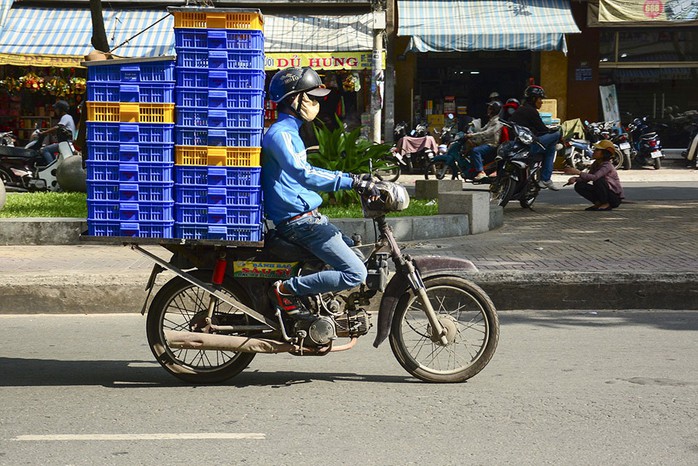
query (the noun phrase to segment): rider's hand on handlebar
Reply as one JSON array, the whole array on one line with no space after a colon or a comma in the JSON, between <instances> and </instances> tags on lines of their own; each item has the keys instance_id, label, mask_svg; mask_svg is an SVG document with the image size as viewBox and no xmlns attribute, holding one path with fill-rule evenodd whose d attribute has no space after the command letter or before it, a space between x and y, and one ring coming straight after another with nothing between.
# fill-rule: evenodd
<instances>
[{"instance_id":1,"label":"rider's hand on handlebar","mask_svg":"<svg viewBox=\"0 0 698 466\"><path fill-rule=\"evenodd\" d=\"M352 180L352 188L363 197L367 199L372 201L377 200L380 196L380 192L373 181L370 174L351 174Z\"/></svg>"}]
</instances>

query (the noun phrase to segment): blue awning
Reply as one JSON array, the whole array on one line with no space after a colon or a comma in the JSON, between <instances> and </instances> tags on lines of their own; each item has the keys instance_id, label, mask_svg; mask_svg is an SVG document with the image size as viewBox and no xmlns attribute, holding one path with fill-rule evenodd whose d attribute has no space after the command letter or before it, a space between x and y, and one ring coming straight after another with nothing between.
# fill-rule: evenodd
<instances>
[{"instance_id":1,"label":"blue awning","mask_svg":"<svg viewBox=\"0 0 698 466\"><path fill-rule=\"evenodd\" d=\"M89 9L24 8L16 6L7 12L4 24L0 30L0 63L7 63L46 66L65 64L65 60L51 58L64 57L79 61L91 51L92 23ZM173 20L164 7L160 10L104 10L103 14L108 41L112 50L126 41L129 41L113 52L119 56L139 58L146 57L154 57L174 54ZM34 56L34 62L26 59ZM13 56L17 56L17 61L13 60Z\"/></svg>"},{"instance_id":2,"label":"blue awning","mask_svg":"<svg viewBox=\"0 0 698 466\"><path fill-rule=\"evenodd\" d=\"M568 0L398 0L398 36L411 36L407 50L419 52L463 52L479 50L507 50L514 51L535 50L560 50L566 53L567 49L564 34L581 33L572 16Z\"/></svg>"}]
</instances>

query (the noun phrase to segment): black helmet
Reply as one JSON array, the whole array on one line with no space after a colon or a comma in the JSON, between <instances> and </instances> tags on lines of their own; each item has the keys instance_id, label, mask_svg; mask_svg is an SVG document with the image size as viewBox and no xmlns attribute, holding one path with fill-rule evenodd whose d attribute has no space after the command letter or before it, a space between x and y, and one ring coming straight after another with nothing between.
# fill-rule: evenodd
<instances>
[{"instance_id":1,"label":"black helmet","mask_svg":"<svg viewBox=\"0 0 698 466\"><path fill-rule=\"evenodd\" d=\"M282 101L287 97L303 92L305 92L313 96L320 97L327 95L331 90L325 88L319 76L312 68L308 67L299 68L297 67L291 67L277 72L272 78L269 85L269 92L271 100L277 103Z\"/></svg>"},{"instance_id":2,"label":"black helmet","mask_svg":"<svg viewBox=\"0 0 698 466\"><path fill-rule=\"evenodd\" d=\"M546 98L544 89L540 86L536 85L530 85L525 89L524 96L526 100L534 100L539 97L542 98Z\"/></svg>"},{"instance_id":3,"label":"black helmet","mask_svg":"<svg viewBox=\"0 0 698 466\"><path fill-rule=\"evenodd\" d=\"M70 108L69 104L64 100L60 100L54 103L53 107L54 109L65 113L69 113L68 112Z\"/></svg>"},{"instance_id":4,"label":"black helmet","mask_svg":"<svg viewBox=\"0 0 698 466\"><path fill-rule=\"evenodd\" d=\"M492 101L487 104L488 109L492 109L493 113L494 114L498 114L502 108L502 104L498 101L494 100L496 101Z\"/></svg>"}]
</instances>

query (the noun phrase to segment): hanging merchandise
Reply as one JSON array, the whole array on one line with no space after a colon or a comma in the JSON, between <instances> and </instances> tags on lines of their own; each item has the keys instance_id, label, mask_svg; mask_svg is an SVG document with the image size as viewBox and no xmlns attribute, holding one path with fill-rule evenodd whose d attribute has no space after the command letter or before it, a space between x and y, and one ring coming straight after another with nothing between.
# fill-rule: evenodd
<instances>
[{"instance_id":1,"label":"hanging merchandise","mask_svg":"<svg viewBox=\"0 0 698 466\"><path fill-rule=\"evenodd\" d=\"M347 92L358 92L361 88L361 83L360 78L358 73L348 73L343 81L343 90Z\"/></svg>"},{"instance_id":2,"label":"hanging merchandise","mask_svg":"<svg viewBox=\"0 0 698 466\"><path fill-rule=\"evenodd\" d=\"M37 71L20 69L13 75L8 76L0 82L0 84L6 91L11 93L22 91L43 94L62 98L78 95L82 95L86 90L86 79L75 75L75 69L50 68L46 69L49 73L42 73L42 69Z\"/></svg>"}]
</instances>

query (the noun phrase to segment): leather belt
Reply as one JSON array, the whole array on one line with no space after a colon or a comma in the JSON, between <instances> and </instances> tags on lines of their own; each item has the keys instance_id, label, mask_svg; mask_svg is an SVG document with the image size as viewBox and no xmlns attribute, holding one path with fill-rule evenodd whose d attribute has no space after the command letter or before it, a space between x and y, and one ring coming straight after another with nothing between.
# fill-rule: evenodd
<instances>
[{"instance_id":1,"label":"leather belt","mask_svg":"<svg viewBox=\"0 0 698 466\"><path fill-rule=\"evenodd\" d=\"M309 216L313 216L313 215L317 214L317 210L313 210L311 211L305 212L295 216L291 217L280 222L280 226L282 224L286 224L293 221Z\"/></svg>"}]
</instances>

